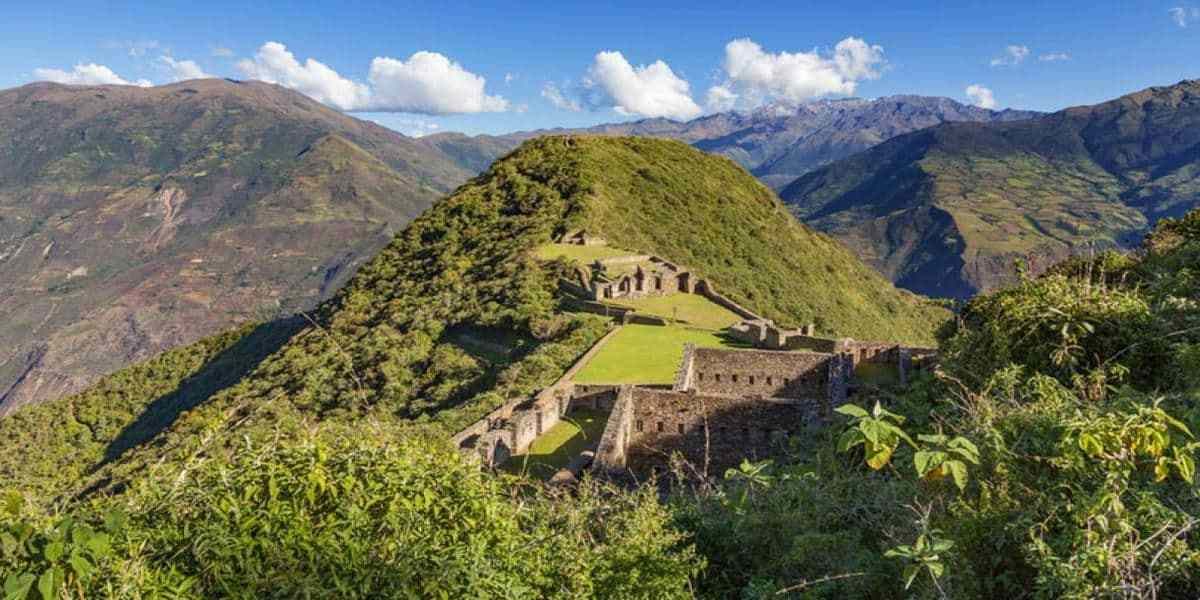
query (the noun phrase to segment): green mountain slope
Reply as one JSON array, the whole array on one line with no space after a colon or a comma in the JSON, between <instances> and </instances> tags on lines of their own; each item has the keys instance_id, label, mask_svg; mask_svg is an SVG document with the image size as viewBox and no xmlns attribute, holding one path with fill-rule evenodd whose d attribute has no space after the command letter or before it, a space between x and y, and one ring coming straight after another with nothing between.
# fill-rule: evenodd
<instances>
[{"instance_id":1,"label":"green mountain slope","mask_svg":"<svg viewBox=\"0 0 1200 600\"><path fill-rule=\"evenodd\" d=\"M1037 270L1086 247L1127 246L1160 217L1180 215L1200 204L1200 81L1186 81L1170 87L1153 88L1094 106L1072 108L1032 120L1007 123L951 123L897 137L868 151L799 178L780 195L804 221L843 240L864 259L902 287L930 295L963 297L1010 282L1014 279L1013 260L1023 258Z\"/></svg>"},{"instance_id":2,"label":"green mountain slope","mask_svg":"<svg viewBox=\"0 0 1200 600\"><path fill-rule=\"evenodd\" d=\"M19 406L80 390L102 374L241 323L310 306L331 295L358 265L388 242L398 228L472 173L431 145L346 116L290 90L264 83L199 80L159 87L31 85L0 91L0 348L0 416Z\"/></svg>"},{"instance_id":3,"label":"green mountain slope","mask_svg":"<svg viewBox=\"0 0 1200 600\"><path fill-rule=\"evenodd\" d=\"M197 452L215 453L235 439L298 434L316 422L366 422L403 428L427 423L442 434L458 429L505 401L550 383L606 330L602 319L560 312L556 286L563 263L538 261L534 250L568 229L583 227L623 247L662 254L690 265L731 297L785 323L817 321L831 334L925 342L949 314L891 286L840 245L796 222L771 192L730 161L705 154L678 142L630 138L557 137L532 140L417 218L311 317L311 323L293 336L272 334L282 325L270 326L255 343L220 338L165 354L145 368L166 379L129 390L113 381L140 380L142 370L119 374L83 396L71 397L46 406L73 406L72 414L92 413L118 396L127 408L102 429L110 433L128 427L140 404L159 402L166 413L180 417L153 422L162 433L137 436L151 442L132 449L96 434L78 451L70 428L51 428L50 437L32 440L28 421L0 420L0 434L53 448L47 463L24 465L10 452L4 470L15 481L31 481L47 498L144 477L150 465L182 462ZM220 360L232 360L249 370L239 380L193 390L206 379L196 374ZM505 358L478 354L466 340L483 336L503 340L513 349ZM51 486L41 479L51 463L64 473L87 473L83 481L63 480ZM238 350L222 358L211 358L232 342ZM261 348L288 339L272 353Z\"/></svg>"}]
</instances>

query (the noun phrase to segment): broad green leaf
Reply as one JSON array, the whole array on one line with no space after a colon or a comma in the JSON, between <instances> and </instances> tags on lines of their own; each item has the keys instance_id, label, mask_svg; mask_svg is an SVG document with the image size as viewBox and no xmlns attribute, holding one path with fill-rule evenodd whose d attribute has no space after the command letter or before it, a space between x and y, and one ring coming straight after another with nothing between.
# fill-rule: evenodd
<instances>
[{"instance_id":1,"label":"broad green leaf","mask_svg":"<svg viewBox=\"0 0 1200 600\"><path fill-rule=\"evenodd\" d=\"M965 489L967 481L967 468L965 464L956 460L950 460L943 464L950 472L957 487L961 490Z\"/></svg>"},{"instance_id":2,"label":"broad green leaf","mask_svg":"<svg viewBox=\"0 0 1200 600\"><path fill-rule=\"evenodd\" d=\"M1081 449L1089 456L1095 457L1101 455L1103 452L1103 446L1097 437L1089 433L1080 434L1078 442Z\"/></svg>"},{"instance_id":3,"label":"broad green leaf","mask_svg":"<svg viewBox=\"0 0 1200 600\"><path fill-rule=\"evenodd\" d=\"M858 418L866 418L870 415L865 410L858 406L853 404L843 404L835 409L835 412L845 415Z\"/></svg>"},{"instance_id":4,"label":"broad green leaf","mask_svg":"<svg viewBox=\"0 0 1200 600\"><path fill-rule=\"evenodd\" d=\"M33 574L25 573L19 574L12 574L7 577L4 584L5 600L25 600L37 578Z\"/></svg>"},{"instance_id":5,"label":"broad green leaf","mask_svg":"<svg viewBox=\"0 0 1200 600\"><path fill-rule=\"evenodd\" d=\"M52 542L45 547L44 554L46 561L51 562L55 562L59 560L64 553L65 547L62 542Z\"/></svg>"},{"instance_id":6,"label":"broad green leaf","mask_svg":"<svg viewBox=\"0 0 1200 600\"><path fill-rule=\"evenodd\" d=\"M905 567L903 574L905 581L905 589L909 589L919 573L919 566L914 564Z\"/></svg>"},{"instance_id":7,"label":"broad green leaf","mask_svg":"<svg viewBox=\"0 0 1200 600\"><path fill-rule=\"evenodd\" d=\"M1185 481L1190 484L1194 483L1195 469L1195 461L1189 450L1182 450L1178 447L1174 449L1175 455L1175 462L1181 478Z\"/></svg>"},{"instance_id":8,"label":"broad green leaf","mask_svg":"<svg viewBox=\"0 0 1200 600\"><path fill-rule=\"evenodd\" d=\"M59 567L52 567L46 570L38 580L38 590L41 595L43 600L57 600L57 593L65 579L61 570Z\"/></svg>"},{"instance_id":9,"label":"broad green leaf","mask_svg":"<svg viewBox=\"0 0 1200 600\"><path fill-rule=\"evenodd\" d=\"M93 565L82 556L74 553L67 561L78 578L85 579L91 575L94 569Z\"/></svg>"},{"instance_id":10,"label":"broad green leaf","mask_svg":"<svg viewBox=\"0 0 1200 600\"><path fill-rule=\"evenodd\" d=\"M838 447L838 452L845 452L857 445L862 444L865 440L860 431L856 429L849 429L844 431L839 438Z\"/></svg>"},{"instance_id":11,"label":"broad green leaf","mask_svg":"<svg viewBox=\"0 0 1200 600\"><path fill-rule=\"evenodd\" d=\"M923 476L931 469L931 462L934 458L934 452L922 450L916 452L914 455L914 464L916 471L919 476Z\"/></svg>"}]
</instances>

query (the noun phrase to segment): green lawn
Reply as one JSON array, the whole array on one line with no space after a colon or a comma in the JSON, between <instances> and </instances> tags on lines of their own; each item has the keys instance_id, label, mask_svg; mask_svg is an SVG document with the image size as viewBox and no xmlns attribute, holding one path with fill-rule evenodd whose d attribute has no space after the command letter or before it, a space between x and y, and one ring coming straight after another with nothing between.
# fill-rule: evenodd
<instances>
[{"instance_id":1,"label":"green lawn","mask_svg":"<svg viewBox=\"0 0 1200 600\"><path fill-rule=\"evenodd\" d=\"M682 358L683 347L687 343L708 347L745 347L735 342L727 339L715 332L678 326L624 325L605 345L600 351L578 374L574 380L579 383L644 384L672 384Z\"/></svg>"},{"instance_id":2,"label":"green lawn","mask_svg":"<svg viewBox=\"0 0 1200 600\"><path fill-rule=\"evenodd\" d=\"M672 295L631 299L620 299L612 304L634 308L641 313L682 320L697 328L717 330L724 329L742 320L738 315L698 294L677 293Z\"/></svg>"},{"instance_id":3,"label":"green lawn","mask_svg":"<svg viewBox=\"0 0 1200 600\"><path fill-rule=\"evenodd\" d=\"M617 248L606 246L584 246L580 245L551 243L538 247L534 255L541 260L552 260L561 256L573 261L583 264L589 264L597 260L632 255L637 253Z\"/></svg>"},{"instance_id":4,"label":"green lawn","mask_svg":"<svg viewBox=\"0 0 1200 600\"><path fill-rule=\"evenodd\" d=\"M535 440L526 453L512 457L502 468L511 473L525 473L531 476L547 479L560 469L566 466L571 459L598 442L607 422L608 413L589 409L574 409L557 424Z\"/></svg>"}]
</instances>

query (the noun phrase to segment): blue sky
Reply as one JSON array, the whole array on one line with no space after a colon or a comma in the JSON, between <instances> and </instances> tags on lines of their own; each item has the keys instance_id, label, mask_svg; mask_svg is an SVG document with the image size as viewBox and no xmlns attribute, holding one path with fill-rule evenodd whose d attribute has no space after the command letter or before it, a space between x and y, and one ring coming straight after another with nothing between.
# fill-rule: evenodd
<instances>
[{"instance_id":1,"label":"blue sky","mask_svg":"<svg viewBox=\"0 0 1200 600\"><path fill-rule=\"evenodd\" d=\"M372 2L318 3L166 2L156 3L10 2L0 20L0 88L45 79L82 83L109 81L162 84L193 74L266 79L294 87L326 103L411 134L439 131L494 133L542 127L575 126L651 116L685 119L718 109L850 95L872 97L904 93L944 96L987 105L1044 110L1097 102L1146 87L1200 76L1200 2L957 3L803 2L794 1L740 6L730 3L598 3Z\"/></svg>"}]
</instances>

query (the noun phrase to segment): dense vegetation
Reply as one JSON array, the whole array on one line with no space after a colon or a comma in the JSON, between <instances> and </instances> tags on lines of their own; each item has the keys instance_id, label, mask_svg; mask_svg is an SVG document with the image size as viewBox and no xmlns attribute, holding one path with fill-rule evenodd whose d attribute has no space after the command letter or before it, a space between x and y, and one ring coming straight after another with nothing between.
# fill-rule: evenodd
<instances>
[{"instance_id":1,"label":"dense vegetation","mask_svg":"<svg viewBox=\"0 0 1200 600\"><path fill-rule=\"evenodd\" d=\"M551 381L608 329L603 319L560 312L552 283L561 264L532 256L555 232L582 224L627 246L675 243L587 208L624 176L585 180L589 141L567 138L534 142L415 221L336 298L308 318L229 334L124 372L102 387L46 407L70 407L62 426L35 427L58 413L27 413L24 429L4 427L3 486L18 489L0 502L0 581L9 597L293 597L701 597L1193 598L1200 594L1200 498L1194 474L1200 424L1200 212L1160 224L1137 255L1102 254L1065 262L1044 275L972 301L940 333L943 351L938 371L910 388L857 397L832 426L804 441L790 459L773 464L745 464L711 485L681 489L664 502L652 486L632 493L588 481L571 494L476 470L446 444L446 435L508 398L520 398ZM21 459L35 443L47 446L47 460L26 471ZM480 353L470 337L511 343L513 352ZM753 300L735 281L718 281L729 293ZM705 251L693 251L691 265L704 271ZM84 480L56 483L52 469ZM641 141L609 140L620 148L639 148ZM574 144L571 161L549 160Z\"/></svg>"},{"instance_id":2,"label":"dense vegetation","mask_svg":"<svg viewBox=\"0 0 1200 600\"><path fill-rule=\"evenodd\" d=\"M1065 262L1046 275L969 302L957 324L946 328L939 376L888 402L890 412L851 411L845 432L834 430L802 449L794 463L770 468L755 464L733 474L725 488L676 499L680 525L694 532L698 550L711 561L701 586L717 596L767 597L802 582L809 597L896 597L909 593L922 597L977 598L1195 598L1200 592L1200 501L1195 474L1200 409L1200 211L1183 219L1164 221L1146 241L1141 255L1107 254Z\"/></svg>"}]
</instances>

